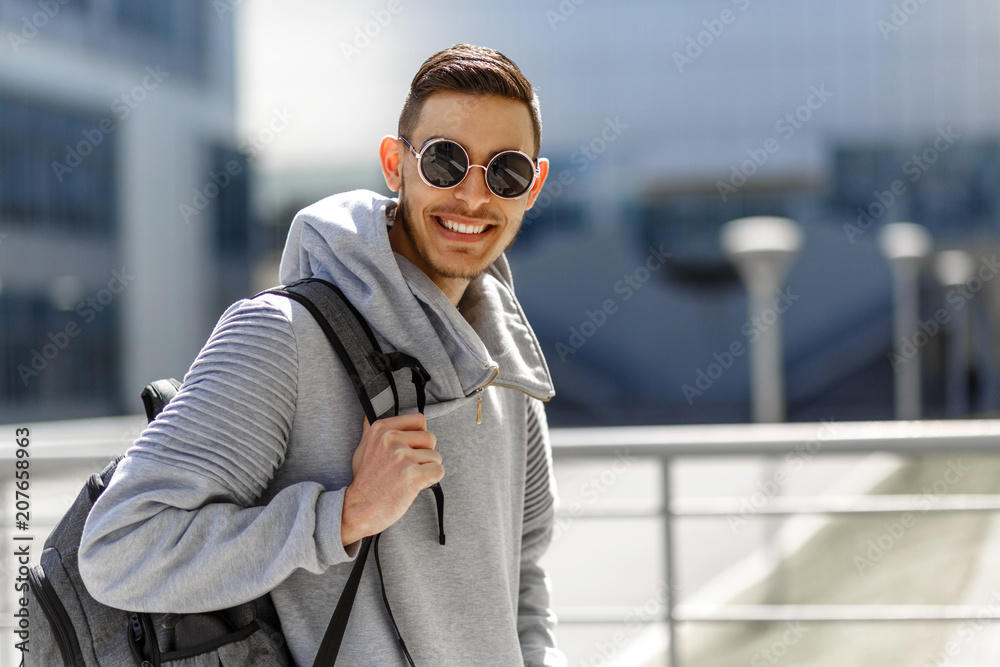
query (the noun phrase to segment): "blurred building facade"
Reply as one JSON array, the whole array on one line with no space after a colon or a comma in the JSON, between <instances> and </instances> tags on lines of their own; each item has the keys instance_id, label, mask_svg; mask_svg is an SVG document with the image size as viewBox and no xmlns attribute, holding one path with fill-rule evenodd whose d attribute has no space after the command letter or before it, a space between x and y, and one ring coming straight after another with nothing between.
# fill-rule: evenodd
<instances>
[{"instance_id":1,"label":"blurred building facade","mask_svg":"<svg viewBox=\"0 0 1000 667\"><path fill-rule=\"evenodd\" d=\"M789 419L892 419L892 298L889 266L876 248L879 227L902 219L926 226L938 250L957 247L970 251L986 280L975 293L948 294L925 272L922 293L924 322L944 307L947 320L971 312L974 365L967 371L975 412L997 410L998 295L993 258L1000 232L1000 91L989 73L1000 65L1000 11L995 3L973 0L943 4L850 0L835 3L722 0L646 5L636 11L652 29L665 31L661 49L642 37L630 41L628 55L605 49L587 50L564 76L547 79L549 97L594 89L585 80L595 70L608 78L589 135L584 132L587 104L566 104L553 120L551 100L545 122L555 132L563 119L580 134L547 149L575 180L526 230L537 239L515 251L521 285L548 285L521 297L543 336L568 421L590 421L595 412L611 422L704 422L749 420L748 359L730 352L747 347L768 322L748 319L744 292L719 245L719 228L729 220L749 215L783 215L802 223L806 241L783 295L775 295L776 310L783 309ZM944 323L918 348L925 361L925 415L943 413L943 350L951 330ZM618 282L640 268L651 247L663 246L673 256L633 297ZM600 315L601 293L621 307L591 337L575 335ZM628 126L604 149L606 118ZM591 21L615 29L615 14L597 9ZM552 287L580 298L543 299ZM587 267L566 276L553 265Z\"/></svg>"},{"instance_id":2,"label":"blurred building facade","mask_svg":"<svg viewBox=\"0 0 1000 667\"><path fill-rule=\"evenodd\" d=\"M630 3L517 3L516 11L470 8L441 24L433 13L408 14L397 57L416 66L418 58L460 41L485 43L511 55L540 91L544 122L542 153L553 161L550 180L510 254L521 301L543 343L558 389L549 411L554 423L677 423L743 421L750 419L747 345L771 322L748 319L745 293L719 244L719 228L729 219L758 214L787 216L802 223L806 243L788 279L788 291L774 296L783 319L789 419L877 419L893 417L892 304L890 268L876 246L880 226L905 219L928 227L937 249L966 248L986 278L974 292L946 292L927 271L923 279L923 321L944 307L947 319L969 312L973 361L966 374L977 413L998 409L996 339L1000 321L994 253L1000 233L1000 90L992 75L1000 65L1000 7L990 0L958 0L954 2L726 0L663 2L648 0ZM333 168L309 189L300 174L274 173L266 178L276 241L298 206L339 190L363 186L385 192L371 153L355 169ZM915 341L924 362L925 415L943 413L944 351L951 329L943 322L928 339ZM393 49L387 38L369 49Z\"/></svg>"},{"instance_id":3,"label":"blurred building facade","mask_svg":"<svg viewBox=\"0 0 1000 667\"><path fill-rule=\"evenodd\" d=\"M322 26L329 40L329 72L403 93L420 58L458 41L488 44L512 56L540 91L544 122L542 154L552 160L552 176L511 253L520 298L546 351L559 394L549 409L554 423L676 423L742 421L750 417L747 354L737 355L766 323L748 320L745 293L719 247L718 230L729 219L756 214L785 215L802 223L806 241L782 296L789 419L891 418L893 374L890 271L876 244L879 226L906 219L927 226L939 249L966 248L986 277L975 292L955 294L923 276L924 321L941 308L972 314L969 337L975 354L966 374L976 412L996 410L1000 392L994 343L1000 322L993 256L1000 229L1000 92L991 74L1000 66L1000 6L991 0L933 3L914 0L709 0L602 2L516 0L502 9L438 0L398 14L360 56L345 63L338 39L348 42L382 4L368 0L339 25ZM276 258L295 210L330 193L364 186L386 193L374 152L356 158L326 147L331 167L266 172L251 193L233 135L233 11L218 11L240 3L0 0L4 44L0 54L0 228L1 408L49 418L134 410L133 392L150 378L183 373L226 303L276 282ZM918 350L924 357L926 415L941 413L947 325ZM365 118L392 105L368 109L365 94L353 98L359 122L326 125L327 135L361 136ZM107 287L123 269L138 276L119 296ZM311 17L298 6L287 15L303 32ZM64 351L58 346L71 320L81 329ZM86 299L113 297L101 312ZM22 377L34 358L45 371ZM114 131L101 131L104 117L114 121ZM262 238L267 261L255 260ZM294 80L317 81L312 70Z\"/></svg>"},{"instance_id":4,"label":"blurred building facade","mask_svg":"<svg viewBox=\"0 0 1000 667\"><path fill-rule=\"evenodd\" d=\"M0 245L0 421L71 418L140 411L139 390L153 378L183 375L225 303L245 294L249 286L248 197L246 159L235 143L233 22L202 0L54 0L50 2L0 1Z\"/></svg>"}]
</instances>

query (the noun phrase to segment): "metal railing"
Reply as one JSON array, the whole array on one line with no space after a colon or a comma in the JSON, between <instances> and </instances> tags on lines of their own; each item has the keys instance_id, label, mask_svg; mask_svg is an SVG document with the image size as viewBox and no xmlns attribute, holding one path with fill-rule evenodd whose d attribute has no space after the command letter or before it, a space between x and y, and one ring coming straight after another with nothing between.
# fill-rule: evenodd
<instances>
[{"instance_id":1,"label":"metal railing","mask_svg":"<svg viewBox=\"0 0 1000 667\"><path fill-rule=\"evenodd\" d=\"M667 591L676 591L676 553L674 520L683 517L724 517L738 512L739 499L715 498L683 499L674 496L671 480L672 466L677 459L699 458L783 456L812 442L811 456L861 455L882 452L908 456L943 454L1000 454L1000 419L938 422L839 422L821 437L822 424L730 425L552 429L553 454L557 460L613 458L627 450L629 457L657 459L661 465L660 503L595 507L576 517L661 517L664 529L663 574ZM707 609L680 604L669 594L662 617L650 620L667 624L669 664L679 667L676 630L679 623L706 622L802 621L819 622L866 621L983 620L980 608L952 605L732 605ZM77 477L68 488L74 495L85 478L126 449L144 421L139 416L33 424L30 456L33 486L60 475ZM776 496L754 514L784 516L803 514L851 515L906 512L914 507L914 496L806 497ZM0 428L8 445L0 448L0 523L4 545L10 546L15 535L13 474L16 448L13 444L14 424ZM14 582L19 573L5 546L4 571L0 576L5 592L0 595L0 626L5 640L0 648L0 664L16 664L9 638L14 627ZM926 512L990 512L1000 510L1000 495L947 495ZM622 623L625 617L612 607L561 618L561 622ZM32 562L36 564L48 526L33 522Z\"/></svg>"},{"instance_id":2,"label":"metal railing","mask_svg":"<svg viewBox=\"0 0 1000 667\"><path fill-rule=\"evenodd\" d=\"M958 421L838 422L822 436L824 425L817 423L554 429L551 435L555 460L612 458L626 452L630 458L657 458L661 464L661 499L657 507L607 508L581 513L577 517L632 518L659 515L663 523L663 577L667 591L677 591L675 519L685 517L724 517L739 514L739 498L678 499L674 496L671 478L672 466L678 458L775 457L788 455L811 443L810 456L862 455L876 453L904 455L1000 454L1000 420L968 420ZM666 624L670 667L680 667L677 627L679 623L712 622L745 622L941 621L983 620L981 607L954 605L811 605L774 604L713 606L709 608L678 604L673 593L669 593L662 616L646 620ZM764 507L755 508L754 514L771 516L885 514L913 511L918 496L899 495L891 496L844 496L772 497ZM922 512L992 512L1000 510L1000 495L947 495ZM609 607L607 614L590 608L579 614L560 615L560 623L625 623L626 616Z\"/></svg>"}]
</instances>

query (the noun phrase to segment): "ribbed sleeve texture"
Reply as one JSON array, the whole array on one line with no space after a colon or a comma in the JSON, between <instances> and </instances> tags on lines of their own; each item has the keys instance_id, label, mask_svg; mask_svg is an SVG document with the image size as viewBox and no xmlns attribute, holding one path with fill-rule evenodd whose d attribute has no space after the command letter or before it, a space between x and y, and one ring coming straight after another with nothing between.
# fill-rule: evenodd
<instances>
[{"instance_id":1,"label":"ribbed sleeve texture","mask_svg":"<svg viewBox=\"0 0 1000 667\"><path fill-rule=\"evenodd\" d=\"M317 483L298 483L283 489L265 506L253 506L283 461L296 405L298 362L295 339L285 313L262 300L244 300L228 308L184 379L178 395L136 441L89 516L80 552L80 571L93 596L106 604L134 610L192 612L226 607L252 599L273 589L298 567L318 573L333 563L349 560L339 538L344 489L328 491ZM127 554L130 568L118 566L120 555Z\"/></svg>"},{"instance_id":2,"label":"ribbed sleeve texture","mask_svg":"<svg viewBox=\"0 0 1000 667\"><path fill-rule=\"evenodd\" d=\"M295 340L288 321L280 311L265 302L243 302L229 309L186 375L181 390L164 412L143 434L130 456L155 460L208 477L226 489L235 501L248 506L261 494L277 467L281 465L295 410L298 364Z\"/></svg>"},{"instance_id":3,"label":"ribbed sleeve texture","mask_svg":"<svg viewBox=\"0 0 1000 667\"><path fill-rule=\"evenodd\" d=\"M524 663L528 667L560 667L566 664L566 657L555 648L554 632L557 620L551 608L550 596L551 586L547 574L538 561L548 548L552 539L556 493L547 423L543 403L528 396L526 426L527 442L524 516L522 534L518 614L517 625Z\"/></svg>"},{"instance_id":4,"label":"ribbed sleeve texture","mask_svg":"<svg viewBox=\"0 0 1000 667\"><path fill-rule=\"evenodd\" d=\"M548 428L544 410L544 405L541 401L528 397L527 418L527 438L524 523L526 532L540 524L548 522L555 500L551 453L551 449L548 439Z\"/></svg>"}]
</instances>

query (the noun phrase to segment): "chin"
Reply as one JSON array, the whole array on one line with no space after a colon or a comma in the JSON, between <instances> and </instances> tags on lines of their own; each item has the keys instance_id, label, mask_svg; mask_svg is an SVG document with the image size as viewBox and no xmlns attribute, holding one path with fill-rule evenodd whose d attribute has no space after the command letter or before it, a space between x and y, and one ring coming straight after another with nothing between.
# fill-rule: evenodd
<instances>
[{"instance_id":1,"label":"chin","mask_svg":"<svg viewBox=\"0 0 1000 667\"><path fill-rule=\"evenodd\" d=\"M432 269L444 278L455 279L473 280L483 274L492 264L494 260L475 262L470 261L462 262L457 261L447 262L440 258L435 258L435 261L429 263Z\"/></svg>"}]
</instances>

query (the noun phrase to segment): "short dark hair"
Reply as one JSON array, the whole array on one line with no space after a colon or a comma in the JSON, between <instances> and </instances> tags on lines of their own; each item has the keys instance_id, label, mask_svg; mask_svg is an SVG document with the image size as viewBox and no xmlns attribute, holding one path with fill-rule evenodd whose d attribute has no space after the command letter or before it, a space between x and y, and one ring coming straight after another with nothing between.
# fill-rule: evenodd
<instances>
[{"instance_id":1,"label":"short dark hair","mask_svg":"<svg viewBox=\"0 0 1000 667\"><path fill-rule=\"evenodd\" d=\"M536 159L540 149L541 131L540 103L533 88L517 66L503 54L490 48L466 44L459 44L434 54L424 62L413 79L399 118L398 133L407 138L418 123L423 104L429 96L436 92L449 91L477 95L493 95L526 103L530 113L533 127Z\"/></svg>"}]
</instances>

